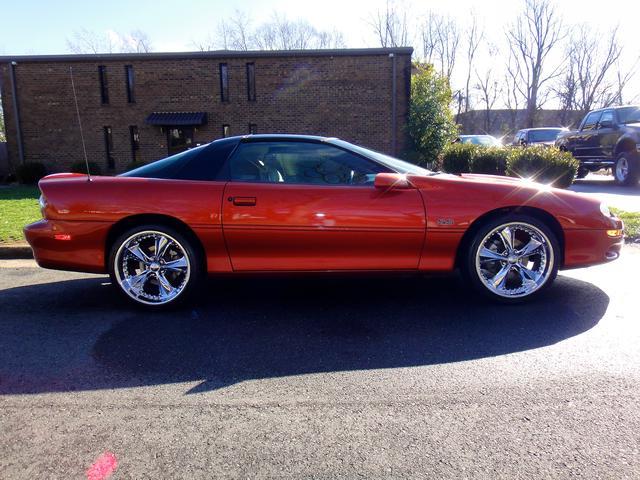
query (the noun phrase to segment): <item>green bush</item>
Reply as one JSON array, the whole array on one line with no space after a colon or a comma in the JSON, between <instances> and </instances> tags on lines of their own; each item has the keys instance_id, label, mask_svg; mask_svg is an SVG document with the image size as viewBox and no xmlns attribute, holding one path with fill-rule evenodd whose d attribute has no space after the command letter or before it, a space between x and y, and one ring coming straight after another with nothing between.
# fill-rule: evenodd
<instances>
[{"instance_id":1,"label":"green bush","mask_svg":"<svg viewBox=\"0 0 640 480\"><path fill-rule=\"evenodd\" d=\"M16 175L20 183L27 184L36 184L43 177L47 174L46 168L43 163L37 162L27 162L19 165L16 169Z\"/></svg>"},{"instance_id":2,"label":"green bush","mask_svg":"<svg viewBox=\"0 0 640 480\"><path fill-rule=\"evenodd\" d=\"M478 147L475 145L468 143L455 143L446 146L440 157L439 166L440 169L448 173L458 174L471 172L471 165L473 159L477 153Z\"/></svg>"},{"instance_id":3,"label":"green bush","mask_svg":"<svg viewBox=\"0 0 640 480\"><path fill-rule=\"evenodd\" d=\"M510 151L504 147L479 147L476 150L470 161L470 170L472 173L496 175L505 175Z\"/></svg>"},{"instance_id":4,"label":"green bush","mask_svg":"<svg viewBox=\"0 0 640 480\"><path fill-rule=\"evenodd\" d=\"M513 149L510 153L507 163L506 173L510 176L530 179L537 182L547 184L551 184L556 187L562 188L566 188L571 185L576 174L579 164L570 153L561 151L556 148L552 148L537 146Z\"/></svg>"},{"instance_id":5,"label":"green bush","mask_svg":"<svg viewBox=\"0 0 640 480\"><path fill-rule=\"evenodd\" d=\"M457 127L454 121L450 106L452 94L448 78L440 74L430 65L417 65L415 74L411 76L411 90L407 130L411 139L413 150L418 154L416 159L418 164L424 166L431 166L445 146L449 142L457 135Z\"/></svg>"},{"instance_id":6,"label":"green bush","mask_svg":"<svg viewBox=\"0 0 640 480\"><path fill-rule=\"evenodd\" d=\"M73 173L80 173L87 174L87 167L85 161L76 162L71 165L70 170ZM90 174L95 175L101 175L102 171L98 163L93 162L89 162L89 168Z\"/></svg>"},{"instance_id":7,"label":"green bush","mask_svg":"<svg viewBox=\"0 0 640 480\"><path fill-rule=\"evenodd\" d=\"M147 164L146 162L136 161L132 162L131 162L126 166L125 171L129 171L143 166Z\"/></svg>"}]
</instances>

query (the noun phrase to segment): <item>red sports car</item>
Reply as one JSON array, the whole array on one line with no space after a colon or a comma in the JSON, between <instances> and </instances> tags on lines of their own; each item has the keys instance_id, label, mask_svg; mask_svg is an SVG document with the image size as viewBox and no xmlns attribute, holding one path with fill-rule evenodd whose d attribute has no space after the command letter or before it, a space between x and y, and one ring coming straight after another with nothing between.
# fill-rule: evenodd
<instances>
[{"instance_id":1,"label":"red sports car","mask_svg":"<svg viewBox=\"0 0 640 480\"><path fill-rule=\"evenodd\" d=\"M55 174L40 180L43 219L24 228L38 264L47 268L109 274L121 292L137 303L158 308L184 301L206 274L231 274L257 272L298 272L391 271L440 272L459 269L472 287L494 299L511 302L534 296L552 283L559 269L589 266L618 258L623 242L623 223L598 201L584 196L517 179L482 175L451 175L432 172L409 163L337 139L307 136L281 135L254 135L217 140L115 177L90 177L79 174Z\"/></svg>"}]
</instances>

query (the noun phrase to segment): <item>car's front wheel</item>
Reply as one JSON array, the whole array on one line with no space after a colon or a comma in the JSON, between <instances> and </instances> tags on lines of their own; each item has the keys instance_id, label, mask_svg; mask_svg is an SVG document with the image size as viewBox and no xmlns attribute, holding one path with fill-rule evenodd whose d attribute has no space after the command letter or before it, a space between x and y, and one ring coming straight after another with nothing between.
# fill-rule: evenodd
<instances>
[{"instance_id":1,"label":"car's front wheel","mask_svg":"<svg viewBox=\"0 0 640 480\"><path fill-rule=\"evenodd\" d=\"M621 152L617 157L613 170L614 177L617 184L627 186L636 184L640 177L640 159L631 152Z\"/></svg>"},{"instance_id":2,"label":"car's front wheel","mask_svg":"<svg viewBox=\"0 0 640 480\"><path fill-rule=\"evenodd\" d=\"M191 241L179 231L164 225L144 225L129 229L117 238L111 249L109 263L111 280L125 296L139 305L155 308L161 308L177 304L185 300L195 289L202 272L199 256Z\"/></svg>"},{"instance_id":3,"label":"car's front wheel","mask_svg":"<svg viewBox=\"0 0 640 480\"><path fill-rule=\"evenodd\" d=\"M480 227L475 233L466 254L466 260L463 265L463 272L473 287L484 296L506 303L513 303L528 299L538 294L552 283L557 274L560 257L559 245L555 235L544 223L536 218L525 215L513 214L489 221Z\"/></svg>"}]
</instances>

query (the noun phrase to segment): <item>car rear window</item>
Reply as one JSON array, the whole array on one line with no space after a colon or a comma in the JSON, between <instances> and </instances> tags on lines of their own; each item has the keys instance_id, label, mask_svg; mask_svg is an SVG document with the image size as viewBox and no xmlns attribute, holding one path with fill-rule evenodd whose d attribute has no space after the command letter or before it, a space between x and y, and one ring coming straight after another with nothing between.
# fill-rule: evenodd
<instances>
[{"instance_id":1,"label":"car rear window","mask_svg":"<svg viewBox=\"0 0 640 480\"><path fill-rule=\"evenodd\" d=\"M120 176L133 177L209 181L217 179L228 156L234 150L238 143L238 138L231 138L218 140L208 144L190 149L172 156L159 160L122 174Z\"/></svg>"}]
</instances>

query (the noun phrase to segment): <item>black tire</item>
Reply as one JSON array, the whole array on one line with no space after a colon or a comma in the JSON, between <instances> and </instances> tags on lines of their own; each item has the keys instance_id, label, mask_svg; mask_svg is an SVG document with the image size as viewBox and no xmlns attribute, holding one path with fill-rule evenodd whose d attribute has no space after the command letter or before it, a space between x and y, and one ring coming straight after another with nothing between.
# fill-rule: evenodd
<instances>
[{"instance_id":1,"label":"black tire","mask_svg":"<svg viewBox=\"0 0 640 480\"><path fill-rule=\"evenodd\" d=\"M461 262L461 272L463 277L474 290L484 297L496 302L511 304L530 300L536 297L550 286L556 278L562 255L557 237L549 227L542 221L529 215L513 213L489 220L478 228L466 244L466 250ZM504 276L509 283L517 283L518 279L516 275L524 265L519 261L512 265L513 258L505 258L504 262L496 260L481 260L480 249L489 242L498 242L492 235L500 235L494 232L508 225L518 231L517 237L513 243L515 251L523 250L526 235L532 234L543 239L544 260L541 254L527 257L533 266L538 261L544 272L544 278L540 277L540 283L530 292L507 294L507 290L517 292L517 285L512 289L506 289L507 283L505 282L505 291L502 295L495 292L488 286L489 279L481 277L483 269L478 266L485 262L495 262L495 265L488 265L500 270L509 267L508 271ZM522 282L522 289L525 289L524 277L518 281ZM510 257L517 257L514 252ZM504 246L504 240L500 239Z\"/></svg>"},{"instance_id":2,"label":"black tire","mask_svg":"<svg viewBox=\"0 0 640 480\"><path fill-rule=\"evenodd\" d=\"M117 237L110 248L108 265L111 280L116 289L128 300L138 306L154 310L164 310L184 304L198 289L204 276L205 270L201 254L194 241L177 229L162 224L147 224L130 228ZM138 241L139 250L147 254L146 258L153 258L154 247L149 246L158 238L164 238L168 242L165 250L161 250L164 256L149 266L132 253L130 242ZM148 273L142 287L134 289L131 281L133 279L142 275L130 275L144 268ZM171 287L175 287L175 296L167 297ZM162 289L161 283L167 285L168 289ZM161 274L164 282L159 282ZM157 295L158 299L149 298ZM168 267L174 263L176 267ZM181 263L187 263L185 268Z\"/></svg>"},{"instance_id":3,"label":"black tire","mask_svg":"<svg viewBox=\"0 0 640 480\"><path fill-rule=\"evenodd\" d=\"M616 162L612 170L615 181L618 185L625 186L632 186L637 184L640 178L640 159L638 155L632 152L627 151L625 152L620 152L616 158Z\"/></svg>"},{"instance_id":4,"label":"black tire","mask_svg":"<svg viewBox=\"0 0 640 480\"><path fill-rule=\"evenodd\" d=\"M582 179L586 177L588 175L589 171L588 169L583 167L579 167L577 171L576 178L578 179Z\"/></svg>"}]
</instances>

